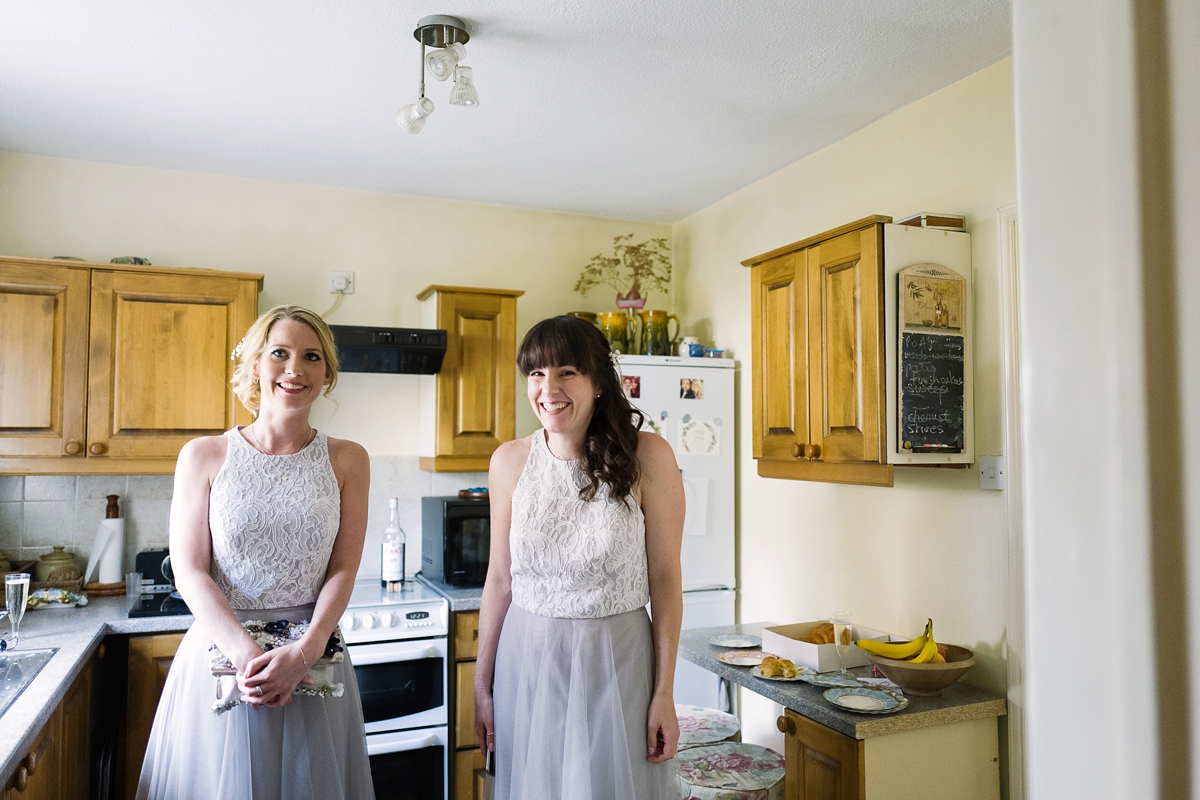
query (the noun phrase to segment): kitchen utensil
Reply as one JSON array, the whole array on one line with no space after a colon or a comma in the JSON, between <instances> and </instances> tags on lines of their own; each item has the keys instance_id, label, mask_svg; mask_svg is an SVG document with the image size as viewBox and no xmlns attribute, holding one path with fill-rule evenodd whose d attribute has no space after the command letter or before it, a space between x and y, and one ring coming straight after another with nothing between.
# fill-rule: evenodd
<instances>
[{"instance_id":1,"label":"kitchen utensil","mask_svg":"<svg viewBox=\"0 0 1200 800\"><path fill-rule=\"evenodd\" d=\"M922 664L886 658L867 653L867 658L889 679L901 687L907 696L934 697L941 695L942 690L954 683L975 663L973 652L965 647L944 644L946 663L926 663Z\"/></svg>"},{"instance_id":2,"label":"kitchen utensil","mask_svg":"<svg viewBox=\"0 0 1200 800\"><path fill-rule=\"evenodd\" d=\"M760 637L754 635L744 634L719 634L706 639L709 644L720 647L746 649L760 646L762 641Z\"/></svg>"},{"instance_id":3,"label":"kitchen utensil","mask_svg":"<svg viewBox=\"0 0 1200 800\"><path fill-rule=\"evenodd\" d=\"M823 693L824 697L837 707L852 712L868 714L880 714L900 711L908 705L908 699L884 690L861 686L844 688L832 688Z\"/></svg>"},{"instance_id":4,"label":"kitchen utensil","mask_svg":"<svg viewBox=\"0 0 1200 800\"><path fill-rule=\"evenodd\" d=\"M839 659L840 673L844 678L849 676L846 664L846 656L851 646L851 616L850 612L841 611L831 614L830 621L834 630L834 643Z\"/></svg>"},{"instance_id":5,"label":"kitchen utensil","mask_svg":"<svg viewBox=\"0 0 1200 800\"><path fill-rule=\"evenodd\" d=\"M645 355L669 355L678 339L680 322L677 316L662 310L641 310L636 313L641 319L641 340L636 352ZM674 338L670 334L670 323L673 319L676 325Z\"/></svg>"},{"instance_id":6,"label":"kitchen utensil","mask_svg":"<svg viewBox=\"0 0 1200 800\"><path fill-rule=\"evenodd\" d=\"M757 650L734 650L718 653L716 657L721 662L739 666L752 666L760 664L762 660L772 655L772 654Z\"/></svg>"}]
</instances>

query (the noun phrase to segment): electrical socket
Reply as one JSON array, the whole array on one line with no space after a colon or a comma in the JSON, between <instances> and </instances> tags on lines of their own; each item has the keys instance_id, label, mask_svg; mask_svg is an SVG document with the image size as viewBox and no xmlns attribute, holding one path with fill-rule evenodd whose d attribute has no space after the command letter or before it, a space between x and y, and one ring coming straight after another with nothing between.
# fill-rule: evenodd
<instances>
[{"instance_id":1,"label":"electrical socket","mask_svg":"<svg viewBox=\"0 0 1200 800\"><path fill-rule=\"evenodd\" d=\"M329 276L329 291L333 293L341 292L345 294L350 294L354 293L354 271L330 271Z\"/></svg>"}]
</instances>

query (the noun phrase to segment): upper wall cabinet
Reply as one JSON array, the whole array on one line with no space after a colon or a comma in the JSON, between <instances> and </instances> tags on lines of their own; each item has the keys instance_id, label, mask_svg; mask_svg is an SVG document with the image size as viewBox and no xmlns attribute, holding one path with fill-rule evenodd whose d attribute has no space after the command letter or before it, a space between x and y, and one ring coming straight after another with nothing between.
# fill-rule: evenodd
<instances>
[{"instance_id":1,"label":"upper wall cabinet","mask_svg":"<svg viewBox=\"0 0 1200 800\"><path fill-rule=\"evenodd\" d=\"M422 377L421 416L421 469L440 472L482 472L488 470L492 452L502 443L515 437L515 407L516 299L525 292L521 291L432 285L417 295L423 303L423 326L447 331L447 349L440 373Z\"/></svg>"},{"instance_id":2,"label":"upper wall cabinet","mask_svg":"<svg viewBox=\"0 0 1200 800\"><path fill-rule=\"evenodd\" d=\"M883 228L891 217L873 216L741 262L751 268L752 308L753 453L761 476L886 486L892 485L894 475L885 455L886 409L884 342Z\"/></svg>"},{"instance_id":3,"label":"upper wall cabinet","mask_svg":"<svg viewBox=\"0 0 1200 800\"><path fill-rule=\"evenodd\" d=\"M170 474L182 444L196 436L214 434L251 419L229 389L233 366L229 354L256 317L261 275L210 271L0 257L0 474Z\"/></svg>"}]
</instances>

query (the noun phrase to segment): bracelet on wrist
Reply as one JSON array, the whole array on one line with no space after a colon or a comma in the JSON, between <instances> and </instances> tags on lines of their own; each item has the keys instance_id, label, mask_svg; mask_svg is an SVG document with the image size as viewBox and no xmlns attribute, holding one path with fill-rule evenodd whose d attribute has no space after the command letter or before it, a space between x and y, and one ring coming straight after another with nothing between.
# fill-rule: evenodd
<instances>
[{"instance_id":1,"label":"bracelet on wrist","mask_svg":"<svg viewBox=\"0 0 1200 800\"><path fill-rule=\"evenodd\" d=\"M306 672L309 668L305 655L301 646L297 642L296 646L306 670Z\"/></svg>"}]
</instances>

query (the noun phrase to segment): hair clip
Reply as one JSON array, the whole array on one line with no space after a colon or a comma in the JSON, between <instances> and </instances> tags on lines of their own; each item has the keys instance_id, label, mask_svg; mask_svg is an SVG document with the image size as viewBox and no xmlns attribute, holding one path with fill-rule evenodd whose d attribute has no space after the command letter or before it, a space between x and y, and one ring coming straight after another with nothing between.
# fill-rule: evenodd
<instances>
[{"instance_id":1,"label":"hair clip","mask_svg":"<svg viewBox=\"0 0 1200 800\"><path fill-rule=\"evenodd\" d=\"M610 350L609 354L609 358L614 368L615 369L619 367L621 354L619 350Z\"/></svg>"},{"instance_id":2,"label":"hair clip","mask_svg":"<svg viewBox=\"0 0 1200 800\"><path fill-rule=\"evenodd\" d=\"M231 360L236 361L240 359L244 351L245 339L244 337L231 352Z\"/></svg>"}]
</instances>

